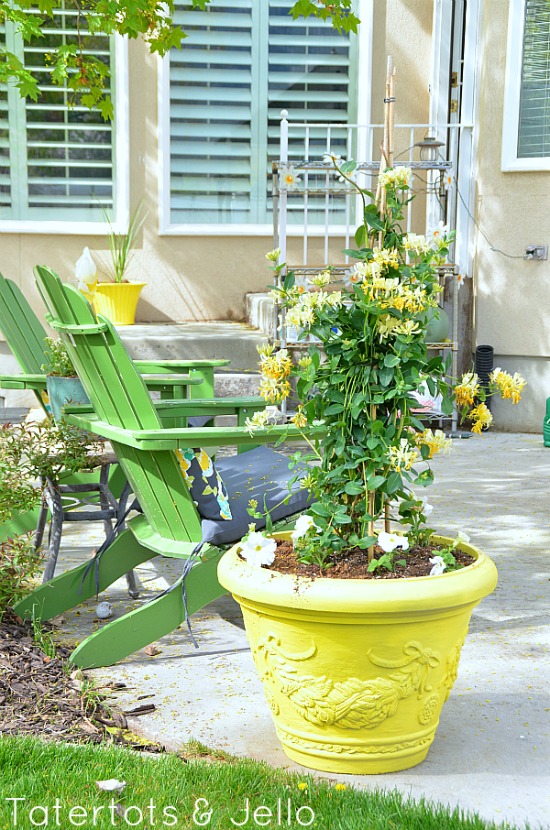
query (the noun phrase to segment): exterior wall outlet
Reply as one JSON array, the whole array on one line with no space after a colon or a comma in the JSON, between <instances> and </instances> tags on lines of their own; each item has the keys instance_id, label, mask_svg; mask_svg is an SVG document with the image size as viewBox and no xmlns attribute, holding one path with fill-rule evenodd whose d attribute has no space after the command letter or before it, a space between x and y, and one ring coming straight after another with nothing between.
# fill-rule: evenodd
<instances>
[{"instance_id":1,"label":"exterior wall outlet","mask_svg":"<svg viewBox=\"0 0 550 830\"><path fill-rule=\"evenodd\" d=\"M539 261L548 259L548 245L527 245L525 248L524 259L529 260L537 260Z\"/></svg>"}]
</instances>

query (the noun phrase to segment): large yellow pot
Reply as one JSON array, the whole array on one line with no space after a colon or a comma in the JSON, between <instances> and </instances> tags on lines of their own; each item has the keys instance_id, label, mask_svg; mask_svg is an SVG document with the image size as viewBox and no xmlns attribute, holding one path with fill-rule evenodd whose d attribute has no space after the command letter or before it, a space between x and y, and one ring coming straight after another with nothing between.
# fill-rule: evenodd
<instances>
[{"instance_id":1,"label":"large yellow pot","mask_svg":"<svg viewBox=\"0 0 550 830\"><path fill-rule=\"evenodd\" d=\"M134 325L137 305L140 294L146 283L139 283L129 282L127 283L98 283L95 290L93 305L96 313L101 314L117 325Z\"/></svg>"},{"instance_id":2,"label":"large yellow pot","mask_svg":"<svg viewBox=\"0 0 550 830\"><path fill-rule=\"evenodd\" d=\"M219 582L232 593L241 606L255 664L261 678L279 738L288 757L305 766L325 771L362 774L391 772L411 767L423 761L433 740L442 707L456 678L459 658L473 608L498 584L494 562L471 545L460 545L477 560L468 568L438 576L389 580L364 580L306 579L251 566L238 556L238 544L222 557L218 570ZM433 537L435 542L450 543L445 537Z\"/></svg>"}]
</instances>

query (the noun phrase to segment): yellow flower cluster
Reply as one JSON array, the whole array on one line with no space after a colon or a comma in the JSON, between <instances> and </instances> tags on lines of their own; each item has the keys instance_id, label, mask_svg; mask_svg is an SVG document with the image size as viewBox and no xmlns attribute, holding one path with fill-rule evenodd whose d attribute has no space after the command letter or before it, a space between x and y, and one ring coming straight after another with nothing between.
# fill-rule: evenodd
<instances>
[{"instance_id":1,"label":"yellow flower cluster","mask_svg":"<svg viewBox=\"0 0 550 830\"><path fill-rule=\"evenodd\" d=\"M409 186L412 178L412 171L409 167L399 166L382 172L379 176L379 183L381 187L386 187L391 186L397 189L402 189Z\"/></svg>"},{"instance_id":2,"label":"yellow flower cluster","mask_svg":"<svg viewBox=\"0 0 550 830\"><path fill-rule=\"evenodd\" d=\"M472 432L479 434L485 429L489 427L493 421L493 417L485 403L480 403L470 412L468 417L472 420Z\"/></svg>"},{"instance_id":3,"label":"yellow flower cluster","mask_svg":"<svg viewBox=\"0 0 550 830\"><path fill-rule=\"evenodd\" d=\"M386 248L380 249L375 247L373 250L373 262L384 268L390 268L397 269L399 266L399 253L397 248Z\"/></svg>"},{"instance_id":4,"label":"yellow flower cluster","mask_svg":"<svg viewBox=\"0 0 550 830\"><path fill-rule=\"evenodd\" d=\"M307 425L307 416L303 413L303 409L301 405L300 405L291 420L294 425L301 429L305 428Z\"/></svg>"},{"instance_id":5,"label":"yellow flower cluster","mask_svg":"<svg viewBox=\"0 0 550 830\"><path fill-rule=\"evenodd\" d=\"M275 378L262 378L259 389L259 394L270 404L275 404L280 402L289 396L291 390L290 383L286 380L281 381Z\"/></svg>"},{"instance_id":6,"label":"yellow flower cluster","mask_svg":"<svg viewBox=\"0 0 550 830\"><path fill-rule=\"evenodd\" d=\"M287 379L292 368L292 361L287 349L282 349L268 356L262 357L261 364L261 372L264 377L279 380Z\"/></svg>"},{"instance_id":7,"label":"yellow flower cluster","mask_svg":"<svg viewBox=\"0 0 550 830\"><path fill-rule=\"evenodd\" d=\"M307 328L312 325L315 320L317 311L327 308L336 308L340 306L342 302L342 294L340 291L330 292L321 291L309 293L301 296L294 306L288 309L286 316L286 321L288 325L292 325L298 328Z\"/></svg>"},{"instance_id":8,"label":"yellow flower cluster","mask_svg":"<svg viewBox=\"0 0 550 830\"><path fill-rule=\"evenodd\" d=\"M272 347L260 347L259 350L261 358L260 369L262 376L259 391L261 396L269 403L274 404L283 400L289 396L291 389L288 379L292 369L292 361L287 349L281 349L275 352Z\"/></svg>"},{"instance_id":9,"label":"yellow flower cluster","mask_svg":"<svg viewBox=\"0 0 550 830\"><path fill-rule=\"evenodd\" d=\"M458 407L468 406L472 405L479 390L479 378L477 374L472 372L470 372L463 375L460 383L454 388L456 403Z\"/></svg>"},{"instance_id":10,"label":"yellow flower cluster","mask_svg":"<svg viewBox=\"0 0 550 830\"><path fill-rule=\"evenodd\" d=\"M376 329L380 339L382 341L390 337L396 336L400 334L410 336L418 333L420 329L419 323L413 319L405 320L401 320L388 314L378 318L376 325Z\"/></svg>"},{"instance_id":11,"label":"yellow flower cluster","mask_svg":"<svg viewBox=\"0 0 550 830\"><path fill-rule=\"evenodd\" d=\"M310 284L319 287L323 287L331 283L332 277L330 270L327 269L314 276L309 280Z\"/></svg>"},{"instance_id":12,"label":"yellow flower cluster","mask_svg":"<svg viewBox=\"0 0 550 830\"><path fill-rule=\"evenodd\" d=\"M419 452L415 448L411 446L406 438L401 438L399 446L392 446L389 451L390 463L390 468L400 473L403 470L409 471L420 456Z\"/></svg>"},{"instance_id":13,"label":"yellow flower cluster","mask_svg":"<svg viewBox=\"0 0 550 830\"><path fill-rule=\"evenodd\" d=\"M433 458L437 453L441 452L448 453L452 446L452 440L445 437L445 433L441 430L438 429L433 432L431 428L427 428L423 432L416 435L416 442L419 447L425 445L429 447L429 459Z\"/></svg>"},{"instance_id":14,"label":"yellow flower cluster","mask_svg":"<svg viewBox=\"0 0 550 830\"><path fill-rule=\"evenodd\" d=\"M405 249L419 256L424 254L433 249L431 244L424 235L410 233L403 238L403 244Z\"/></svg>"},{"instance_id":15,"label":"yellow flower cluster","mask_svg":"<svg viewBox=\"0 0 550 830\"><path fill-rule=\"evenodd\" d=\"M500 395L504 399L511 399L513 404L517 404L521 399L521 394L526 384L526 380L516 372L513 376L497 367L490 375L490 379L496 386Z\"/></svg>"}]
</instances>

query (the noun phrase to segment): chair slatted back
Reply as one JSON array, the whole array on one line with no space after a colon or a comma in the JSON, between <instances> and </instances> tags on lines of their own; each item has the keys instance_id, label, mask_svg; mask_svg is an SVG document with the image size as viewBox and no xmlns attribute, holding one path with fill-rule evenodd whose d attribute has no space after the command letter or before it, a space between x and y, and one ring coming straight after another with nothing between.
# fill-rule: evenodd
<instances>
[{"instance_id":1,"label":"chair slatted back","mask_svg":"<svg viewBox=\"0 0 550 830\"><path fill-rule=\"evenodd\" d=\"M111 322L100 316L97 320L89 303L77 289L69 285L63 285L58 275L44 266L36 266L35 271L38 286L49 312L49 320L63 340L98 417L112 426L128 429L158 429L162 426L144 381L129 356ZM200 520L183 476L176 453L172 451L141 450L113 441L113 448L128 479L153 530L168 539L187 542L199 542L201 538Z\"/></svg>"},{"instance_id":2,"label":"chair slatted back","mask_svg":"<svg viewBox=\"0 0 550 830\"><path fill-rule=\"evenodd\" d=\"M24 374L42 374L42 365L47 361L45 355L46 347L45 340L47 333L25 297L17 285L0 273L0 328L12 353L18 362ZM36 395L42 406L43 404L39 391Z\"/></svg>"}]
</instances>

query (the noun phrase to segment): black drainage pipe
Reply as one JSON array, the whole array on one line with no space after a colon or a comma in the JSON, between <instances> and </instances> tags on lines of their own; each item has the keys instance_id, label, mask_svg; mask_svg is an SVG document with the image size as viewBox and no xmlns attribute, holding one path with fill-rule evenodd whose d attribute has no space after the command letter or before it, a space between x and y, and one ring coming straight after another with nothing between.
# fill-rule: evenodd
<instances>
[{"instance_id":1,"label":"black drainage pipe","mask_svg":"<svg viewBox=\"0 0 550 830\"><path fill-rule=\"evenodd\" d=\"M488 392L489 376L493 369L494 350L492 346L488 345L480 345L476 348L475 357L475 371L478 375L481 385ZM490 398L488 398L486 402L490 408Z\"/></svg>"}]
</instances>

